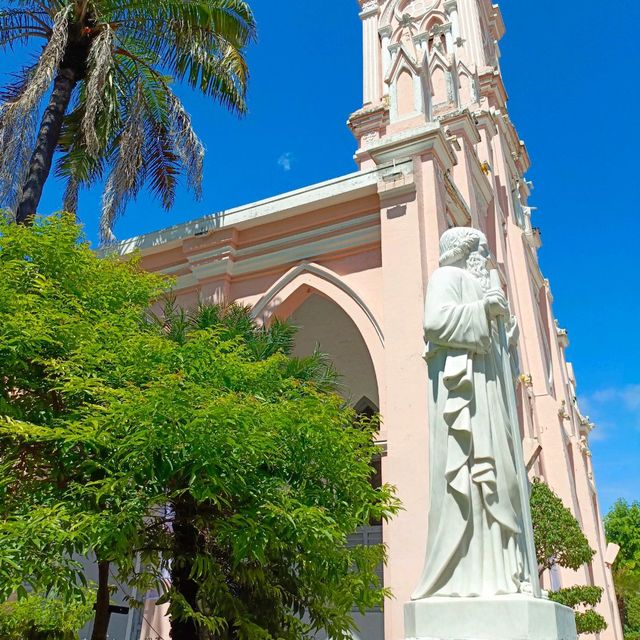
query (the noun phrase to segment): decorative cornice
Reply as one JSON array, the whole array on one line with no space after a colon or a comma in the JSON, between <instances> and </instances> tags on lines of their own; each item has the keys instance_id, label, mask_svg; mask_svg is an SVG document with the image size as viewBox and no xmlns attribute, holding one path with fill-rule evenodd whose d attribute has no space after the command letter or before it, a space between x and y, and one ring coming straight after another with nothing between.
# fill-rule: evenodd
<instances>
[{"instance_id":1,"label":"decorative cornice","mask_svg":"<svg viewBox=\"0 0 640 640\"><path fill-rule=\"evenodd\" d=\"M377 0L366 0L362 3L361 7L360 18L365 19L378 14L379 12L379 6Z\"/></svg>"},{"instance_id":2,"label":"decorative cornice","mask_svg":"<svg viewBox=\"0 0 640 640\"><path fill-rule=\"evenodd\" d=\"M430 153L437 157L444 170L453 167L457 161L455 153L442 128L438 123L431 123L417 129L413 129L383 138L379 143L367 149L367 153L371 155L375 162L379 165Z\"/></svg>"},{"instance_id":3,"label":"decorative cornice","mask_svg":"<svg viewBox=\"0 0 640 640\"><path fill-rule=\"evenodd\" d=\"M382 206L391 199L415 193L416 189L413 161L409 161L398 167L394 166L392 171L388 171L385 175L382 176L378 183L378 191Z\"/></svg>"},{"instance_id":4,"label":"decorative cornice","mask_svg":"<svg viewBox=\"0 0 640 640\"><path fill-rule=\"evenodd\" d=\"M131 238L106 248L102 253L112 253L123 256L139 250L145 255L161 252L179 246L187 239L199 238L204 245L207 241L206 235L222 229L233 227L239 229L288 218L332 205L342 204L359 198L377 193L377 183L382 169L377 168L364 171L360 171L260 201L210 215L185 223L147 234Z\"/></svg>"},{"instance_id":5,"label":"decorative cornice","mask_svg":"<svg viewBox=\"0 0 640 640\"><path fill-rule=\"evenodd\" d=\"M352 250L379 242L380 238L379 223L379 213L374 213L295 234L286 235L279 238L240 249L231 244L187 255L188 269L197 282L219 277L225 274L236 277L267 270L304 259Z\"/></svg>"},{"instance_id":6,"label":"decorative cornice","mask_svg":"<svg viewBox=\"0 0 640 640\"><path fill-rule=\"evenodd\" d=\"M493 67L486 67L478 72L480 91L481 96L489 98L492 94L496 99L497 104L503 109L508 99L508 95L505 88L503 80L499 71Z\"/></svg>"},{"instance_id":7,"label":"decorative cornice","mask_svg":"<svg viewBox=\"0 0 640 640\"><path fill-rule=\"evenodd\" d=\"M449 128L458 136L461 134L466 137L470 144L478 144L481 140L477 125L470 113L467 109L463 109L444 115L440 118L440 122L445 128Z\"/></svg>"},{"instance_id":8,"label":"decorative cornice","mask_svg":"<svg viewBox=\"0 0 640 640\"><path fill-rule=\"evenodd\" d=\"M495 120L495 116L492 112L485 110L478 111L473 111L471 114L479 128L483 128L487 130L487 134L489 138L494 137L498 131Z\"/></svg>"}]
</instances>

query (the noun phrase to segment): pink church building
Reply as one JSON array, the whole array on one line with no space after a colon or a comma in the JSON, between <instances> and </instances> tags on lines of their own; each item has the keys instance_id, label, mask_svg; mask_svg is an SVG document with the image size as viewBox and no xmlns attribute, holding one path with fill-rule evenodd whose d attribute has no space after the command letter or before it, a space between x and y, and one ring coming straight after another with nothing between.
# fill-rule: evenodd
<instances>
[{"instance_id":1,"label":"pink church building","mask_svg":"<svg viewBox=\"0 0 640 640\"><path fill-rule=\"evenodd\" d=\"M438 264L439 236L451 226L475 226L486 233L521 329L519 407L526 465L532 477L544 478L576 516L596 553L592 562L576 572L561 569L543 578L547 588L592 583L605 589L598 610L609 623L602 640L623 640L610 568L618 549L605 542L589 447L590 422L582 415L576 401L576 380L565 354L569 338L553 317L551 287L540 270L537 254L541 241L527 204L531 185L525 178L530 158L510 119L500 68L498 43L505 30L499 8L488 0L359 0L363 31L363 105L348 121L357 142L355 173L122 242L122 255L140 250L145 268L174 276L178 300L188 306L200 299L236 301L253 306L255 316L265 323L274 317L288 318L298 326L297 354L307 354L317 345L330 355L342 377L345 394L358 410L379 410L384 423L378 437L384 452L380 461L382 480L396 486L405 510L386 526L365 528L356 536L361 543L386 543L390 560L384 569L384 582L394 593L383 609L356 616L361 640L404 639L403 609L421 573L426 543L428 503L428 454L427 379L422 326L426 283ZM130 638L169 638L167 620L149 603L143 619L129 620Z\"/></svg>"}]
</instances>

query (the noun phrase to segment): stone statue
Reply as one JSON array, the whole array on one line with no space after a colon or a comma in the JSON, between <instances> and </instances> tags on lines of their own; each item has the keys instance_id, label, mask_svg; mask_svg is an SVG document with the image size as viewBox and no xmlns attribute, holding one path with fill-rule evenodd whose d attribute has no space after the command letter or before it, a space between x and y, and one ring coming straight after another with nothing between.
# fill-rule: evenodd
<instances>
[{"instance_id":1,"label":"stone statue","mask_svg":"<svg viewBox=\"0 0 640 640\"><path fill-rule=\"evenodd\" d=\"M490 255L485 235L472 228L453 228L444 233L440 242L440 268L431 276L427 292L424 325L429 382L430 472L430 505L427 550L425 568L412 598L416 600L438 596L462 597L491 596L529 592L537 581L537 568L531 561L532 534L521 449L520 433L515 412L514 374L508 360L509 344L501 344L499 327L508 326L512 343L517 333L517 324L512 320L506 298L499 286L492 283L487 265Z\"/></svg>"}]
</instances>

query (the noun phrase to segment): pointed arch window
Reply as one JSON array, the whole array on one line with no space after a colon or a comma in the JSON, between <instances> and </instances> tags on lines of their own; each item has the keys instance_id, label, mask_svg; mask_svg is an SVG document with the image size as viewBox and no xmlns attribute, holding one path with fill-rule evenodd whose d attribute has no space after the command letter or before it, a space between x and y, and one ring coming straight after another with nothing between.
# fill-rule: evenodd
<instances>
[{"instance_id":1,"label":"pointed arch window","mask_svg":"<svg viewBox=\"0 0 640 640\"><path fill-rule=\"evenodd\" d=\"M354 405L354 410L359 417L362 416L368 418L372 418L378 414L378 408L370 399L364 396ZM372 467L372 472L370 480L371 484L374 489L379 489L382 485L382 455L378 455L373 458L371 465ZM381 524L380 522L370 523L373 524Z\"/></svg>"}]
</instances>

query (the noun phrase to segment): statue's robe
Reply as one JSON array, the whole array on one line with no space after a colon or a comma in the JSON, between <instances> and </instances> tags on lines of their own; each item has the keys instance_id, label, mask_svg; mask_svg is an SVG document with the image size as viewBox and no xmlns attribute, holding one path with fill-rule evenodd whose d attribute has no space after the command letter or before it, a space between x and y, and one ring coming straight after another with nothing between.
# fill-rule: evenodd
<instances>
[{"instance_id":1,"label":"statue's robe","mask_svg":"<svg viewBox=\"0 0 640 640\"><path fill-rule=\"evenodd\" d=\"M453 267L442 267L435 272L429 282L425 312L425 339L428 343L426 357L429 375L430 481L430 502L426 564L413 599L435 596L473 596L517 593L525 579L522 513L512 437L519 429L511 425L505 393L514 380L504 380L496 324L488 318L483 299L484 293L479 279L464 269Z\"/></svg>"}]
</instances>

